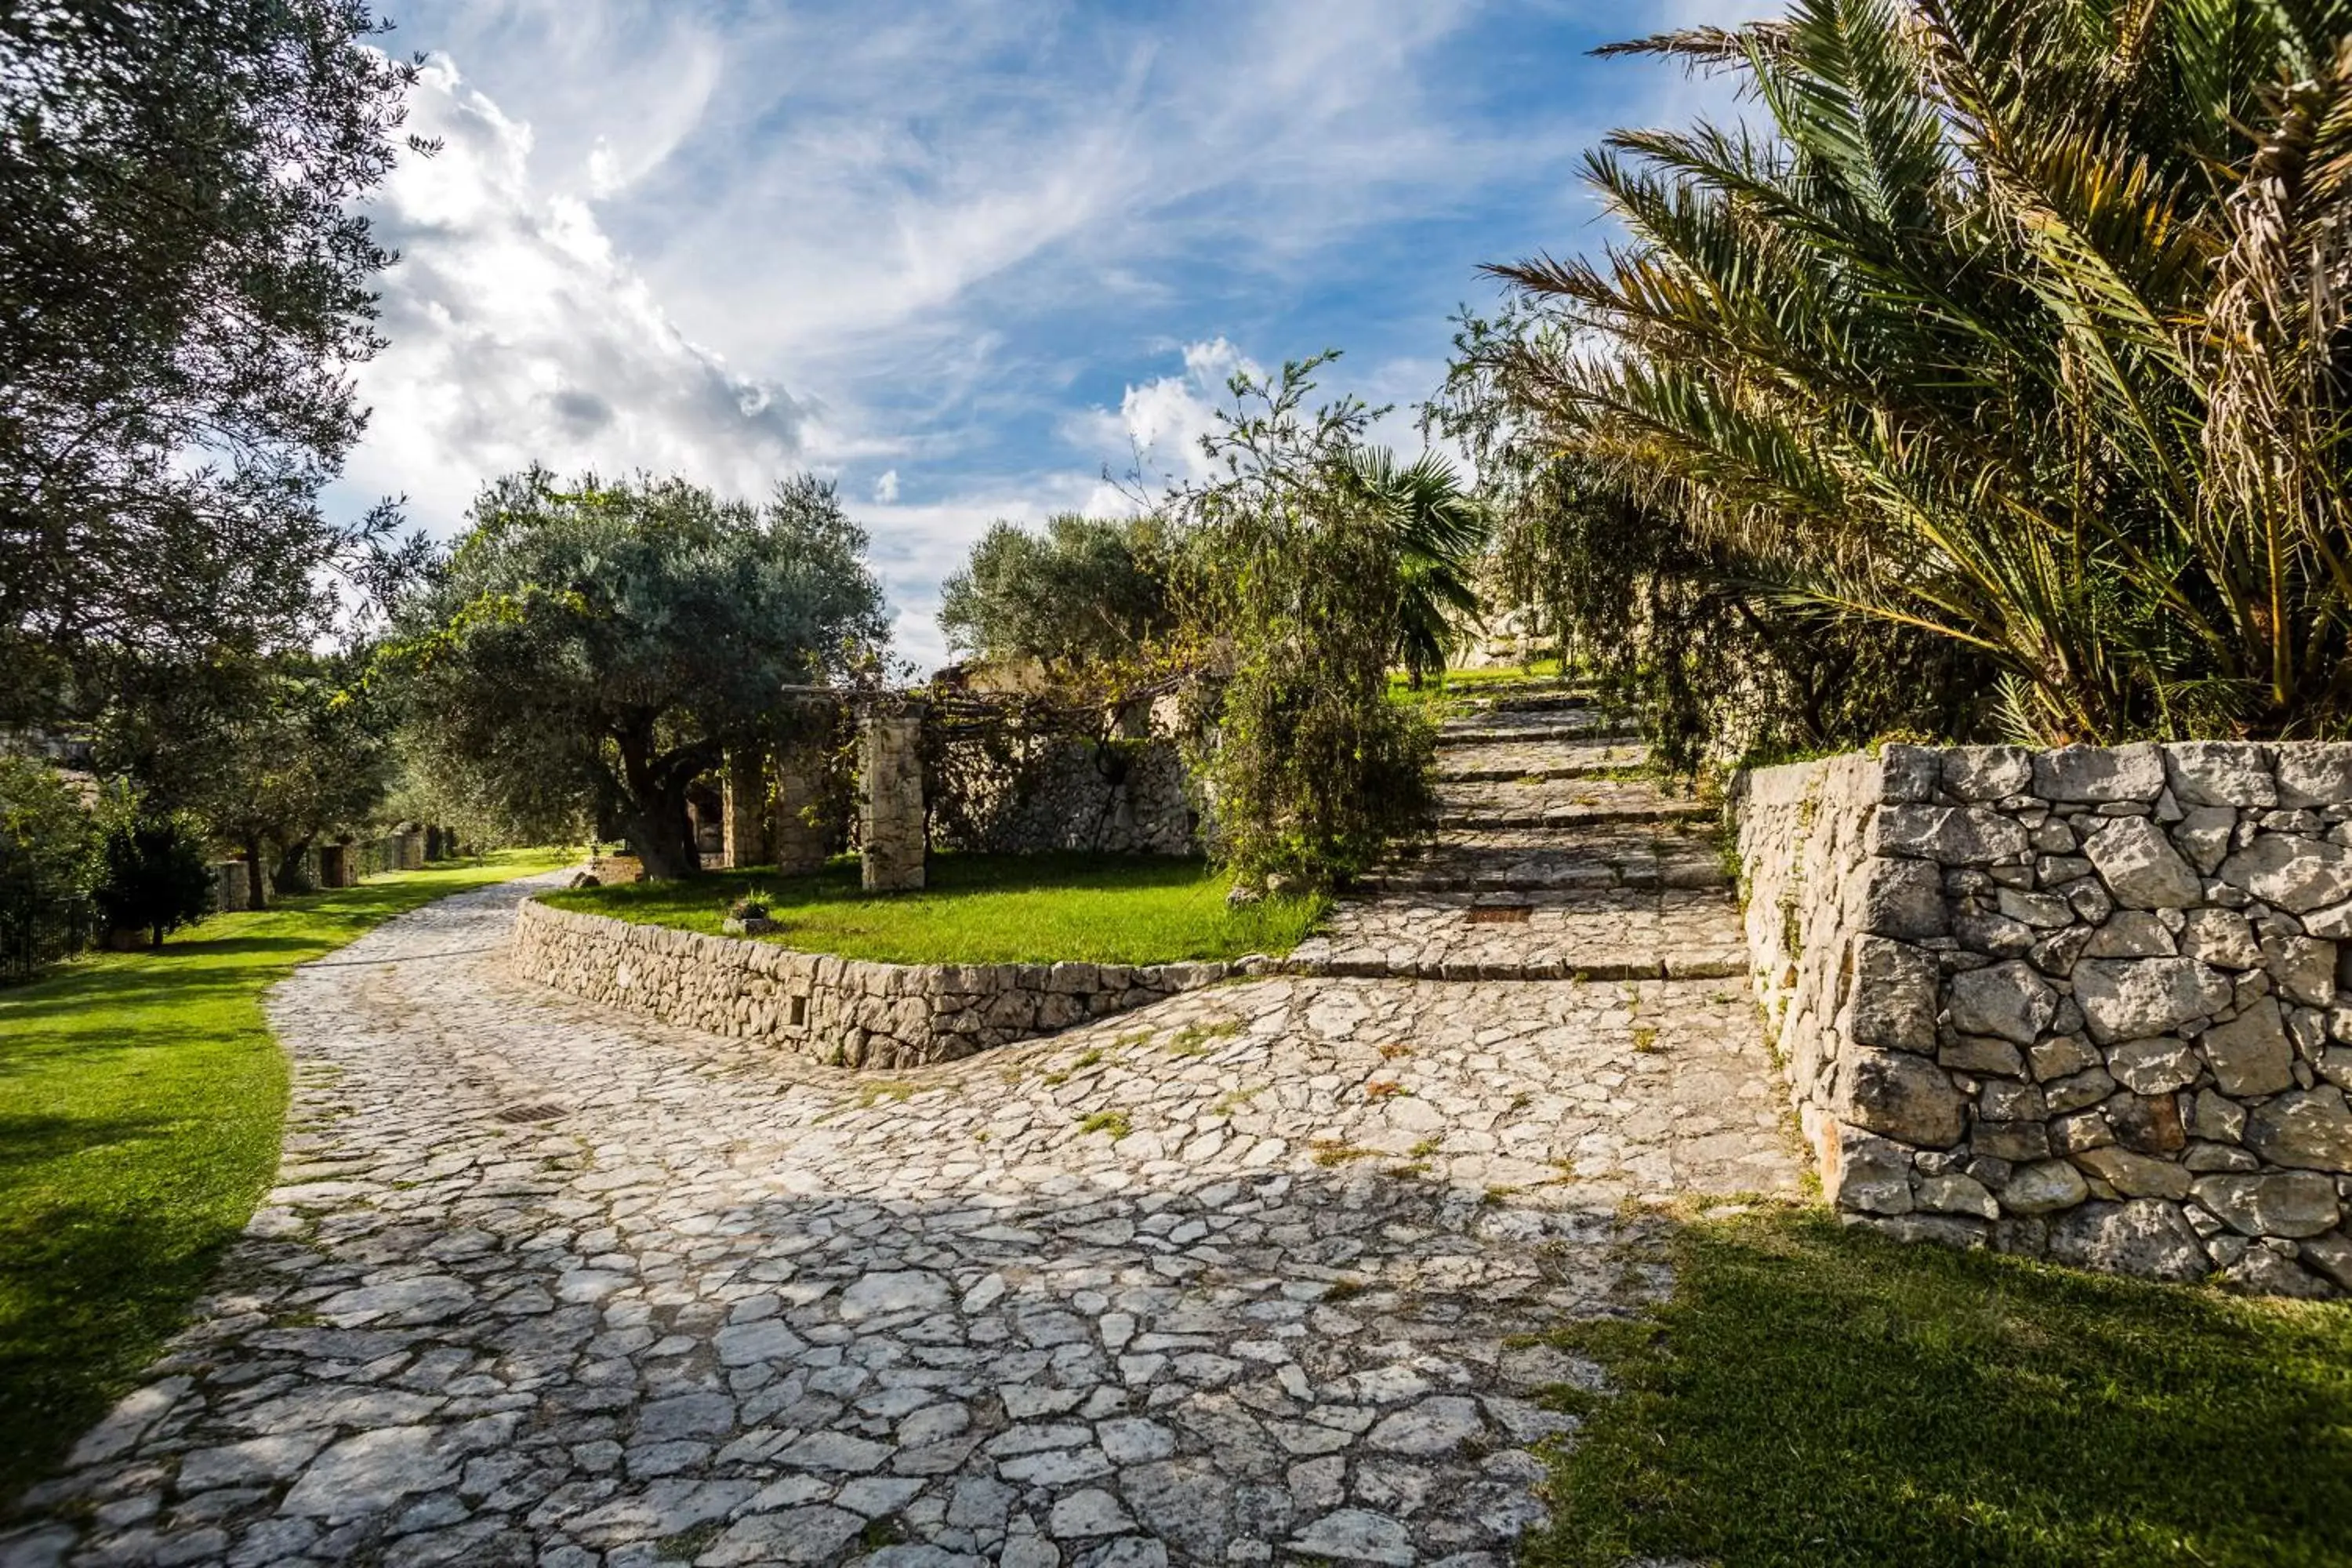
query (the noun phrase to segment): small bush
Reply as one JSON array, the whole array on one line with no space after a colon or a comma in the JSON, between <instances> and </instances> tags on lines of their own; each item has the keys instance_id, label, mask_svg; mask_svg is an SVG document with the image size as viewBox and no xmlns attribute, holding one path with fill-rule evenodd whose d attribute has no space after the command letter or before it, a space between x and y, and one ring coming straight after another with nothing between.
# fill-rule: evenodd
<instances>
[{"instance_id":1,"label":"small bush","mask_svg":"<svg viewBox=\"0 0 2352 1568\"><path fill-rule=\"evenodd\" d=\"M184 817L130 817L115 824L107 834L103 849L103 876L95 892L95 900L110 931L148 931L152 946L160 947L167 932L203 919L214 908L214 877L200 834Z\"/></svg>"}]
</instances>

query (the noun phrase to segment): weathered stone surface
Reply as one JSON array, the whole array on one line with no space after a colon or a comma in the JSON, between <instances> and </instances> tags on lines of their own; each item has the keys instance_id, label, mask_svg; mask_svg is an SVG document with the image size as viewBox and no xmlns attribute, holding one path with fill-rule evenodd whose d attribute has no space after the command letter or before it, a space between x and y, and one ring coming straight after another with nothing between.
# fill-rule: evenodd
<instances>
[{"instance_id":1,"label":"weathered stone surface","mask_svg":"<svg viewBox=\"0 0 2352 1568\"><path fill-rule=\"evenodd\" d=\"M1944 1071L1930 1062L1906 1053L1857 1050L1843 1064L1837 1109L1842 1119L1864 1129L1915 1145L1941 1147L1958 1141L1964 1127L1965 1100Z\"/></svg>"},{"instance_id":2,"label":"weathered stone surface","mask_svg":"<svg viewBox=\"0 0 2352 1568\"><path fill-rule=\"evenodd\" d=\"M1942 787L1955 797L1967 802L1989 802L2030 792L2033 780L2032 754L2025 748L2013 746L1974 746L1948 748L1942 752L1940 773Z\"/></svg>"},{"instance_id":3,"label":"weathered stone surface","mask_svg":"<svg viewBox=\"0 0 2352 1568\"><path fill-rule=\"evenodd\" d=\"M2242 971L2261 967L2265 960L2246 916L2235 910L2210 907L2189 910L2179 941L2179 953L2225 970Z\"/></svg>"},{"instance_id":4,"label":"weathered stone surface","mask_svg":"<svg viewBox=\"0 0 2352 1568\"><path fill-rule=\"evenodd\" d=\"M1881 807L1872 820L1872 854L1927 859L1944 865L1978 865L2025 858L2030 848L2024 828L2016 820L1990 808L1976 806L1889 805Z\"/></svg>"},{"instance_id":5,"label":"weathered stone surface","mask_svg":"<svg viewBox=\"0 0 2352 1568\"><path fill-rule=\"evenodd\" d=\"M2181 1164L2116 1146L2108 1146L2074 1154L2074 1162L2087 1173L2106 1182L2125 1197L2179 1199L2190 1194L2190 1174Z\"/></svg>"},{"instance_id":6,"label":"weathered stone surface","mask_svg":"<svg viewBox=\"0 0 2352 1568\"><path fill-rule=\"evenodd\" d=\"M2244 1143L2267 1163L2295 1169L2352 1173L2352 1110L2347 1108L2344 1091L2331 1084L2310 1089L2291 1091L2277 1096L2251 1111L2243 1137Z\"/></svg>"},{"instance_id":7,"label":"weathered stone surface","mask_svg":"<svg viewBox=\"0 0 2352 1568\"><path fill-rule=\"evenodd\" d=\"M2000 1191L2000 1204L2011 1213L2021 1215L2042 1215L2073 1208L2088 1198L2088 1187L2080 1171L2064 1160L2047 1160L2018 1167Z\"/></svg>"},{"instance_id":8,"label":"weathered stone surface","mask_svg":"<svg viewBox=\"0 0 2352 1568\"><path fill-rule=\"evenodd\" d=\"M1918 1210L1937 1214L1969 1215L1990 1220L2000 1216L2000 1207L1983 1184L1969 1175L1955 1173L1922 1178L1918 1184L1916 1205Z\"/></svg>"},{"instance_id":9,"label":"weathered stone surface","mask_svg":"<svg viewBox=\"0 0 2352 1568\"><path fill-rule=\"evenodd\" d=\"M2352 848L2323 840L2267 832L2222 862L2220 878L2263 900L2298 914L2337 904L2352 897Z\"/></svg>"},{"instance_id":10,"label":"weathered stone surface","mask_svg":"<svg viewBox=\"0 0 2352 1568\"><path fill-rule=\"evenodd\" d=\"M2212 1069L2217 1089L2224 1095L2234 1097L2267 1095L2292 1087L2292 1055L2276 1002L2263 996L2230 1023L2217 1025L2200 1037L2199 1046Z\"/></svg>"},{"instance_id":11,"label":"weathered stone surface","mask_svg":"<svg viewBox=\"0 0 2352 1568\"><path fill-rule=\"evenodd\" d=\"M2098 927L2083 948L2081 956L2095 958L2157 957L2176 955L2177 948L2174 937L2154 913L2137 910L2118 910Z\"/></svg>"},{"instance_id":12,"label":"weathered stone surface","mask_svg":"<svg viewBox=\"0 0 2352 1568\"><path fill-rule=\"evenodd\" d=\"M1923 1053L1935 1051L1939 972L1932 955L1916 946L1886 938L1864 935L1855 938L1853 982L1849 1002L1848 1037L1862 1046Z\"/></svg>"},{"instance_id":13,"label":"weathered stone surface","mask_svg":"<svg viewBox=\"0 0 2352 1568\"><path fill-rule=\"evenodd\" d=\"M2051 1220L2048 1255L2055 1261L2082 1268L2185 1283L2202 1278L2210 1265L2204 1249L2175 1205L2142 1198L2123 1203L2089 1202Z\"/></svg>"},{"instance_id":14,"label":"weathered stone surface","mask_svg":"<svg viewBox=\"0 0 2352 1568\"><path fill-rule=\"evenodd\" d=\"M2325 1008L2335 999L2337 952L2334 942L2273 930L2264 931L2261 945L2267 972L2288 999L2309 1006Z\"/></svg>"},{"instance_id":15,"label":"weathered stone surface","mask_svg":"<svg viewBox=\"0 0 2352 1568\"><path fill-rule=\"evenodd\" d=\"M2266 1175L2221 1174L2199 1177L2192 1187L2195 1198L2222 1221L2242 1235L2258 1237L2310 1237L2335 1228L2341 1214L2333 1179L2319 1173L2297 1172Z\"/></svg>"},{"instance_id":16,"label":"weathered stone surface","mask_svg":"<svg viewBox=\"0 0 2352 1568\"><path fill-rule=\"evenodd\" d=\"M2058 994L2028 963L2013 961L1957 974L1949 984L1949 1010L1951 1026L1965 1034L1995 1036L2021 1046L2032 1044L2048 1028L2057 1010Z\"/></svg>"},{"instance_id":17,"label":"weathered stone surface","mask_svg":"<svg viewBox=\"0 0 2352 1568\"><path fill-rule=\"evenodd\" d=\"M2199 1071L2198 1057L2186 1042L2175 1037L2166 1036L2128 1041L2108 1050L2107 1069L2116 1080L2137 1095L2155 1095L2188 1086L2195 1080Z\"/></svg>"},{"instance_id":18,"label":"weathered stone surface","mask_svg":"<svg viewBox=\"0 0 2352 1568\"><path fill-rule=\"evenodd\" d=\"M2278 799L2267 747L2242 742L2192 742L2169 743L2161 747L2169 787L2176 800L2184 806L2272 806Z\"/></svg>"},{"instance_id":19,"label":"weathered stone surface","mask_svg":"<svg viewBox=\"0 0 2352 1568\"><path fill-rule=\"evenodd\" d=\"M2203 902L2202 883L2197 873L2181 857L2163 830L2148 818L2119 817L2101 824L2086 834L2083 849L2118 903L2132 910L2185 909Z\"/></svg>"},{"instance_id":20,"label":"weathered stone surface","mask_svg":"<svg viewBox=\"0 0 2352 1568\"><path fill-rule=\"evenodd\" d=\"M2171 828L2173 838L2186 858L2203 876L2213 876L2229 852L2238 816L2234 808L2202 806L2188 809L2181 822Z\"/></svg>"},{"instance_id":21,"label":"weathered stone surface","mask_svg":"<svg viewBox=\"0 0 2352 1568\"><path fill-rule=\"evenodd\" d=\"M2076 964L2073 976L2075 994L2093 1038L2103 1044L2166 1034L2186 1024L2203 1019L2229 1005L2233 994L2227 977L2211 967L2184 957L2131 960L2083 960Z\"/></svg>"},{"instance_id":22,"label":"weathered stone surface","mask_svg":"<svg viewBox=\"0 0 2352 1568\"><path fill-rule=\"evenodd\" d=\"M2051 801L2099 803L2126 801L2152 802L2167 784L2162 760L2153 746L2140 744L2111 749L2078 746L2033 753L2034 795Z\"/></svg>"},{"instance_id":23,"label":"weathered stone surface","mask_svg":"<svg viewBox=\"0 0 2352 1568\"><path fill-rule=\"evenodd\" d=\"M2352 800L2352 742L2302 742L2278 745L2274 750L2278 805L2288 809L2342 805Z\"/></svg>"}]
</instances>

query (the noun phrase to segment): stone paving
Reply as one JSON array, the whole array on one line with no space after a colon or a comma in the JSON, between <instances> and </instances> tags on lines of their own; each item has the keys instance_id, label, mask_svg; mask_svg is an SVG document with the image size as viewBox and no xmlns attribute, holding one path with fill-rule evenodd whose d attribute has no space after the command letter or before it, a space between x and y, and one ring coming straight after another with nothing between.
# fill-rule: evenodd
<instances>
[{"instance_id":1,"label":"stone paving","mask_svg":"<svg viewBox=\"0 0 2352 1568\"><path fill-rule=\"evenodd\" d=\"M1668 1284L1634 1246L1656 1223L1627 1200L1797 1190L1798 1163L1749 1004L1730 983L1517 984L1275 977L1208 989L1059 1036L887 1080L825 1070L755 1047L598 1011L508 976L500 954L518 887L456 898L397 920L280 986L269 1010L298 1066L284 1168L192 1329L27 1505L33 1520L0 1543L0 1564L709 1564L865 1562L885 1568L990 1563L1017 1568L1284 1562L1499 1564L1541 1513L1538 1447L1571 1432L1541 1391L1592 1382L1591 1367L1522 1337L1570 1315L1625 1311Z\"/></svg>"}]
</instances>

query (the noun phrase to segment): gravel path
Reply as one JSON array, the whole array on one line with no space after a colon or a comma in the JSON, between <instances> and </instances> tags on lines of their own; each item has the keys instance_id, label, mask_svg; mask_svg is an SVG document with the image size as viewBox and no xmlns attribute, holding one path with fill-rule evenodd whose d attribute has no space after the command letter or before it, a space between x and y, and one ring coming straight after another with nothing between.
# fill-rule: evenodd
<instances>
[{"instance_id":1,"label":"gravel path","mask_svg":"<svg viewBox=\"0 0 2352 1568\"><path fill-rule=\"evenodd\" d=\"M509 978L498 957L520 884L457 897L396 921L283 984L270 1012L297 1059L297 1092L280 1177L194 1329L31 1501L36 1518L0 1543L0 1563L767 1563L1096 1565L1291 1562L1499 1563L1541 1512L1536 1445L1570 1426L1533 1395L1591 1369L1518 1336L1570 1315L1624 1310L1668 1283L1629 1254L1627 1198L1794 1190L1798 1170L1749 1006L1721 981L1526 984L1286 978L1217 987L1037 1042L888 1081L804 1067L737 1044L597 1011Z\"/></svg>"}]
</instances>

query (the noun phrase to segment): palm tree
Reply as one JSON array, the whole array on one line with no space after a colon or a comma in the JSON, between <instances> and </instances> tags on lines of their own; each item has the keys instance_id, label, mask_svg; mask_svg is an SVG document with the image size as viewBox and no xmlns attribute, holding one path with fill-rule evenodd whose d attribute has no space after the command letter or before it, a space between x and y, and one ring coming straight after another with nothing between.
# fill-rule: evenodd
<instances>
[{"instance_id":1,"label":"palm tree","mask_svg":"<svg viewBox=\"0 0 2352 1568\"><path fill-rule=\"evenodd\" d=\"M1372 507L1391 532L1398 574L1396 661L1418 686L1428 674L1442 672L1461 638L1460 618L1476 615L1481 602L1472 579L1472 563L1489 537L1486 515L1450 462L1438 453L1427 452L1401 468L1390 448L1354 445L1345 449L1343 489Z\"/></svg>"},{"instance_id":2,"label":"palm tree","mask_svg":"<svg viewBox=\"0 0 2352 1568\"><path fill-rule=\"evenodd\" d=\"M1768 601L1905 624L1973 647L2002 672L2011 728L2052 741L2197 731L2275 736L2336 732L2352 717L2352 3L2336 0L1800 0L1787 21L1683 31L1618 47L1737 74L1762 128L1622 132L1588 156L1588 176L1632 237L1601 261L1539 258L1499 269L1555 329L1522 337L1507 370L1512 394L1545 437L1757 568Z\"/></svg>"}]
</instances>

